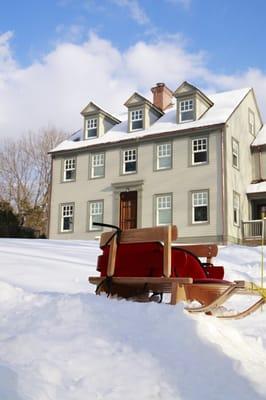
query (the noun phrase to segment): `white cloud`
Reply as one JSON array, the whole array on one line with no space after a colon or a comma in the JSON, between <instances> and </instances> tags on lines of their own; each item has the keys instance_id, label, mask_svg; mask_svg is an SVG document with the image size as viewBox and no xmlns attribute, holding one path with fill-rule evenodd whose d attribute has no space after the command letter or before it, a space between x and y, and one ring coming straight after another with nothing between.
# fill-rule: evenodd
<instances>
[{"instance_id":1,"label":"white cloud","mask_svg":"<svg viewBox=\"0 0 266 400\"><path fill-rule=\"evenodd\" d=\"M151 24L149 18L137 0L112 0L113 2L119 6L127 8L132 19L134 20L141 25Z\"/></svg>"},{"instance_id":2,"label":"white cloud","mask_svg":"<svg viewBox=\"0 0 266 400\"><path fill-rule=\"evenodd\" d=\"M266 109L266 74L258 69L251 69L237 75L218 75L213 73L206 63L207 56L204 52L192 53L187 51L182 40L178 36L170 38L162 38L155 43L139 42L122 53L108 41L101 38L95 34L90 34L89 39L81 45L68 43L59 43L52 52L48 53L43 59L35 62L27 68L22 68L16 64L11 52L10 43L12 35L10 32L0 36L0 136L17 136L29 130L38 130L43 127L50 125L72 132L79 128L82 124L80 112L91 99L111 112L118 112L124 109L123 104L134 91L139 91L145 95L149 95L150 88L157 82L164 81L173 91L183 80L187 80L203 89L224 90L240 87L254 86L262 111Z\"/></svg>"},{"instance_id":3,"label":"white cloud","mask_svg":"<svg viewBox=\"0 0 266 400\"><path fill-rule=\"evenodd\" d=\"M8 31L1 35L0 36L0 85L6 77L10 73L15 69L16 64L12 56L10 45L10 41L14 34L10 31Z\"/></svg>"}]
</instances>

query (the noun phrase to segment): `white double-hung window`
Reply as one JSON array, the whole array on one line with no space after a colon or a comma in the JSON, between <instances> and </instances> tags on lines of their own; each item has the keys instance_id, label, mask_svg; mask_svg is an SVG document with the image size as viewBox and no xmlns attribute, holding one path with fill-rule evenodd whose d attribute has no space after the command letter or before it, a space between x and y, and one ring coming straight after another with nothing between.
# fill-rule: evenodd
<instances>
[{"instance_id":1,"label":"white double-hung window","mask_svg":"<svg viewBox=\"0 0 266 400\"><path fill-rule=\"evenodd\" d=\"M192 222L193 224L200 223L204 223L208 222L208 215L209 213L208 208L209 206L208 191L198 191L200 192L196 192L192 193Z\"/></svg>"},{"instance_id":2,"label":"white double-hung window","mask_svg":"<svg viewBox=\"0 0 266 400\"><path fill-rule=\"evenodd\" d=\"M68 158L70 159L65 159L64 162L63 181L71 181L75 180L76 176L76 159L74 158Z\"/></svg>"},{"instance_id":3,"label":"white double-hung window","mask_svg":"<svg viewBox=\"0 0 266 400\"><path fill-rule=\"evenodd\" d=\"M91 155L91 178L97 178L104 177L105 167L105 157L104 153L96 153Z\"/></svg>"},{"instance_id":4,"label":"white double-hung window","mask_svg":"<svg viewBox=\"0 0 266 400\"><path fill-rule=\"evenodd\" d=\"M156 147L157 151L156 152L157 158L156 169L158 170L171 168L172 164L172 154L171 143L165 143L161 144L158 144Z\"/></svg>"},{"instance_id":5,"label":"white double-hung window","mask_svg":"<svg viewBox=\"0 0 266 400\"><path fill-rule=\"evenodd\" d=\"M208 159L208 139L206 138L198 138L192 140L192 165L195 165L207 163Z\"/></svg>"},{"instance_id":6,"label":"white double-hung window","mask_svg":"<svg viewBox=\"0 0 266 400\"><path fill-rule=\"evenodd\" d=\"M99 200L95 201L90 201L89 204L89 230L101 230L102 228L98 226L93 225L94 221L96 223L103 223L103 200Z\"/></svg>"},{"instance_id":7,"label":"white double-hung window","mask_svg":"<svg viewBox=\"0 0 266 400\"><path fill-rule=\"evenodd\" d=\"M143 110L141 109L137 110L130 111L132 112L130 114L131 118L131 130L134 130L143 129Z\"/></svg>"},{"instance_id":8,"label":"white double-hung window","mask_svg":"<svg viewBox=\"0 0 266 400\"><path fill-rule=\"evenodd\" d=\"M87 138L92 138L97 137L97 130L98 122L97 118L91 118L87 120L86 135Z\"/></svg>"},{"instance_id":9,"label":"white double-hung window","mask_svg":"<svg viewBox=\"0 0 266 400\"><path fill-rule=\"evenodd\" d=\"M123 162L122 168L122 172L125 174L135 173L137 170L137 150L135 149L128 149L123 151L123 156L122 164Z\"/></svg>"},{"instance_id":10,"label":"white double-hung window","mask_svg":"<svg viewBox=\"0 0 266 400\"><path fill-rule=\"evenodd\" d=\"M61 232L73 232L73 226L74 208L74 204L72 203L70 204L62 204L61 207L61 225L60 223Z\"/></svg>"},{"instance_id":11,"label":"white double-hung window","mask_svg":"<svg viewBox=\"0 0 266 400\"><path fill-rule=\"evenodd\" d=\"M184 122L193 121L194 119L194 100L192 99L187 99L189 100L184 100L179 102L179 120L180 122Z\"/></svg>"},{"instance_id":12,"label":"white double-hung window","mask_svg":"<svg viewBox=\"0 0 266 400\"><path fill-rule=\"evenodd\" d=\"M156 224L157 226L164 225L168 225L172 223L172 195L170 194L164 194L160 195L157 195L155 201L156 199L156 205L155 203L156 211Z\"/></svg>"},{"instance_id":13,"label":"white double-hung window","mask_svg":"<svg viewBox=\"0 0 266 400\"><path fill-rule=\"evenodd\" d=\"M239 166L239 143L234 139L232 139L232 160L233 166L237 168L238 170Z\"/></svg>"}]
</instances>

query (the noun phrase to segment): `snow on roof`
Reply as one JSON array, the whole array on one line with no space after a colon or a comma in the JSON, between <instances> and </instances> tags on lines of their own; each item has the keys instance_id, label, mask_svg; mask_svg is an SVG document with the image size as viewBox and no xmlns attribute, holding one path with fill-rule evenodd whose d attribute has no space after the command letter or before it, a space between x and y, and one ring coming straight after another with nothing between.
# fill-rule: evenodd
<instances>
[{"instance_id":1,"label":"snow on roof","mask_svg":"<svg viewBox=\"0 0 266 400\"><path fill-rule=\"evenodd\" d=\"M122 140L128 140L136 138L141 138L160 133L188 130L213 125L222 124L226 122L232 113L250 90L250 88L244 88L220 93L216 93L208 96L214 104L200 119L191 122L181 123L176 123L176 107L166 110L164 115L160 118L151 126L148 129L135 132L128 133L127 112L119 116L119 118L122 122L116 125L100 138L86 140L82 140L74 142L70 139L66 140L53 149L51 153L60 151L80 149L101 144L105 144L118 142ZM82 129L79 134L82 136Z\"/></svg>"},{"instance_id":2,"label":"snow on roof","mask_svg":"<svg viewBox=\"0 0 266 400\"><path fill-rule=\"evenodd\" d=\"M265 145L266 143L266 123L261 129L255 139L252 144L252 146L256 146Z\"/></svg>"},{"instance_id":3,"label":"snow on roof","mask_svg":"<svg viewBox=\"0 0 266 400\"><path fill-rule=\"evenodd\" d=\"M257 193L261 193L266 192L266 181L262 182L261 182L254 184L252 184L248 185L247 192L248 194Z\"/></svg>"}]
</instances>

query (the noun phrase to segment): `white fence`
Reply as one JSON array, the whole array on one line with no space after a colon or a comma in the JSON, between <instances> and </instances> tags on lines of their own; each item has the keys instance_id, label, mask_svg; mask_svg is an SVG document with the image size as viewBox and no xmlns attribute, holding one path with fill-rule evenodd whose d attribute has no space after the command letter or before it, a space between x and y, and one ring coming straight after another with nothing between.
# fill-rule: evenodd
<instances>
[{"instance_id":1,"label":"white fence","mask_svg":"<svg viewBox=\"0 0 266 400\"><path fill-rule=\"evenodd\" d=\"M246 241L251 240L249 241L255 240L257 241L262 240L266 241L266 218L258 220L242 221L242 222L243 239Z\"/></svg>"}]
</instances>

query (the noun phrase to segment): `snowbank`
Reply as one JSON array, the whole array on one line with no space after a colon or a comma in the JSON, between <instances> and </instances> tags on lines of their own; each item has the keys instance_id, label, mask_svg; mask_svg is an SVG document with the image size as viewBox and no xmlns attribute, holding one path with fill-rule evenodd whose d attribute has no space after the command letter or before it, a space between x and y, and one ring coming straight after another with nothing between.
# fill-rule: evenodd
<instances>
[{"instance_id":1,"label":"snowbank","mask_svg":"<svg viewBox=\"0 0 266 400\"><path fill-rule=\"evenodd\" d=\"M98 243L81 241L76 242L64 241L13 240L1 239L0 244L1 263L0 274L0 317L1 321L0 342L0 400L82 400L95 399L122 400L149 399L157 400L235 399L248 400L266 399L265 369L266 365L266 335L265 330L266 314L259 311L253 316L241 321L223 321L207 316L190 316L183 309L182 303L175 307L151 303L147 304L110 300L93 294L94 288L87 283L87 276L94 274L98 248ZM227 279L259 279L260 267L260 249L233 246L221 249L219 262L227 266Z\"/></svg>"}]
</instances>

